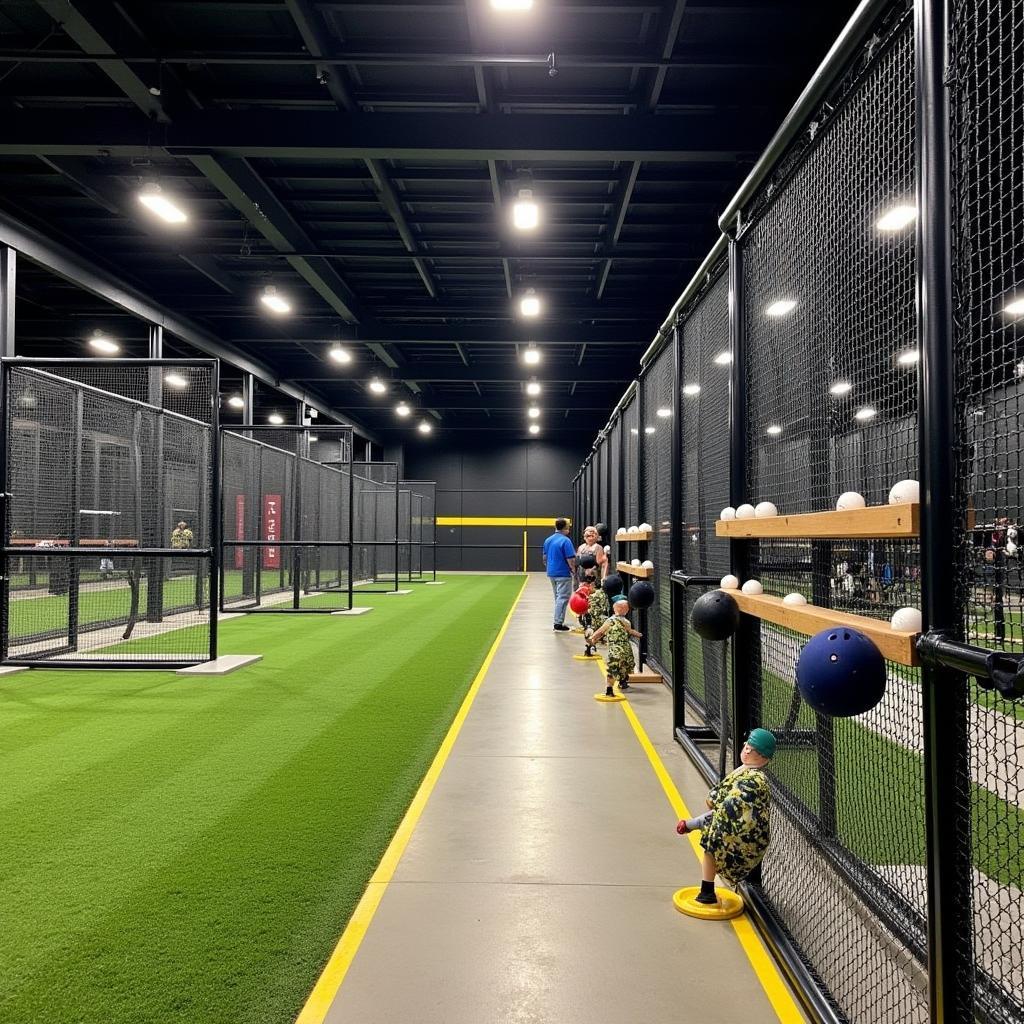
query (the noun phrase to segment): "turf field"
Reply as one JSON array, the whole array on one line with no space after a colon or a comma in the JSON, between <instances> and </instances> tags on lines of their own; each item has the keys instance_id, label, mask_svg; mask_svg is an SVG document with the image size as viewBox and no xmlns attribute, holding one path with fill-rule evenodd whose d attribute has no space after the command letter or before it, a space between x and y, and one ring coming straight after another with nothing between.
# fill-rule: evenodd
<instances>
[{"instance_id":1,"label":"turf field","mask_svg":"<svg viewBox=\"0 0 1024 1024\"><path fill-rule=\"evenodd\" d=\"M221 625L221 653L263 653L264 661L229 677L192 679L162 673L30 672L0 680L0 878L4 878L0 957L0 1021L106 1024L286 1024L299 1010L378 861L521 586L521 577L455 576L443 588L417 586L407 597L361 597L375 611L353 619L324 616L250 616Z\"/></svg>"}]
</instances>

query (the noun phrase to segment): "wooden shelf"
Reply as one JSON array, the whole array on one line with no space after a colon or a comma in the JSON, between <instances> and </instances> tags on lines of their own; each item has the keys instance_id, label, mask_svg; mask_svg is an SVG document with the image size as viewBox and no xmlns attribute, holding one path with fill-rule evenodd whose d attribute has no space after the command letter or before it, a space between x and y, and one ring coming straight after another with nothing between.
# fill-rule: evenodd
<instances>
[{"instance_id":1,"label":"wooden shelf","mask_svg":"<svg viewBox=\"0 0 1024 1024\"><path fill-rule=\"evenodd\" d=\"M664 679L660 674L646 669L645 671L637 673L631 673L628 677L628 681L631 685L638 684L664 684Z\"/></svg>"},{"instance_id":2,"label":"wooden shelf","mask_svg":"<svg viewBox=\"0 0 1024 1024\"><path fill-rule=\"evenodd\" d=\"M738 590L727 590L728 594L734 598L742 612L809 636L832 626L853 628L862 633L874 642L886 659L906 666L916 666L918 662L916 643L918 633L892 630L887 621L811 605L785 605L781 598L765 595L747 595Z\"/></svg>"},{"instance_id":3,"label":"wooden shelf","mask_svg":"<svg viewBox=\"0 0 1024 1024\"><path fill-rule=\"evenodd\" d=\"M860 509L784 515L773 517L716 522L716 536L739 539L774 538L806 539L811 538L916 538L919 534L919 503L871 506Z\"/></svg>"},{"instance_id":4,"label":"wooden shelf","mask_svg":"<svg viewBox=\"0 0 1024 1024\"><path fill-rule=\"evenodd\" d=\"M620 543L643 542L649 542L653 537L653 531L646 531L642 532L629 534L616 534L614 538L616 542Z\"/></svg>"},{"instance_id":5,"label":"wooden shelf","mask_svg":"<svg viewBox=\"0 0 1024 1024\"><path fill-rule=\"evenodd\" d=\"M634 566L627 562L616 562L616 568L617 572L645 579L649 578L654 575L654 569Z\"/></svg>"}]
</instances>

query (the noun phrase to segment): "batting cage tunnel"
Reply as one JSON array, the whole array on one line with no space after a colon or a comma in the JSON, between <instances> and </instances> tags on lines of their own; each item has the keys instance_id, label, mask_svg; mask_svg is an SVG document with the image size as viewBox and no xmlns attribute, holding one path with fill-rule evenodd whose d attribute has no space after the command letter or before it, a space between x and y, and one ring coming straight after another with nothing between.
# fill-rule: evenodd
<instances>
[{"instance_id":1,"label":"batting cage tunnel","mask_svg":"<svg viewBox=\"0 0 1024 1024\"><path fill-rule=\"evenodd\" d=\"M1020 567L1024 425L1024 220L1021 216L1024 6L1019 0L864 2L721 221L724 234L680 298L573 483L577 523L650 524L656 603L647 613L649 655L673 687L674 733L710 783L729 770L748 731L757 725L774 731L772 842L761 867L741 886L750 912L816 1022L1024 1022L1024 579ZM766 594L853 616L881 637L898 608L920 608L925 629L886 661L886 694L872 711L850 718L823 716L803 702L794 667L808 634L767 616L768 603L753 603L729 642L702 641L689 623L693 604L727 574L760 581ZM913 530L895 531L729 531L717 522L724 508L771 501L780 513L834 514L840 494L857 491L869 506L888 507L892 485L907 478L921 483Z\"/></svg>"},{"instance_id":2,"label":"batting cage tunnel","mask_svg":"<svg viewBox=\"0 0 1024 1024\"><path fill-rule=\"evenodd\" d=\"M44 359L7 358L2 361L2 442L0 448L4 486L1 659L11 665L59 664L69 667L184 667L216 656L216 624L209 595L216 592L217 399L219 370L215 361Z\"/></svg>"}]
</instances>

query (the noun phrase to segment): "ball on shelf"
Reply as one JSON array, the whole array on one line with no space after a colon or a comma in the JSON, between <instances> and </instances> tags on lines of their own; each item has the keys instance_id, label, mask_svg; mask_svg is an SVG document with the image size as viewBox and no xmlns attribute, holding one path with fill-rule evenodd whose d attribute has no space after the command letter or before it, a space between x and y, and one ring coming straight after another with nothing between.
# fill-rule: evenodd
<instances>
[{"instance_id":1,"label":"ball on shelf","mask_svg":"<svg viewBox=\"0 0 1024 1024\"><path fill-rule=\"evenodd\" d=\"M732 521L736 519L736 509L730 506L723 509L720 514L720 520L725 521Z\"/></svg>"},{"instance_id":2,"label":"ball on shelf","mask_svg":"<svg viewBox=\"0 0 1024 1024\"><path fill-rule=\"evenodd\" d=\"M634 567L640 567L641 563L640 559L636 558L632 558L630 564Z\"/></svg>"},{"instance_id":3,"label":"ball on shelf","mask_svg":"<svg viewBox=\"0 0 1024 1024\"><path fill-rule=\"evenodd\" d=\"M640 524L638 530L640 532L652 532L653 528L651 524L645 522Z\"/></svg>"},{"instance_id":4,"label":"ball on shelf","mask_svg":"<svg viewBox=\"0 0 1024 1024\"><path fill-rule=\"evenodd\" d=\"M632 525L627 528L627 534L635 534L639 532L639 527L635 525Z\"/></svg>"},{"instance_id":5,"label":"ball on shelf","mask_svg":"<svg viewBox=\"0 0 1024 1024\"><path fill-rule=\"evenodd\" d=\"M722 577L720 584L721 590L730 590L739 589L740 582L737 576L730 574Z\"/></svg>"},{"instance_id":6,"label":"ball on shelf","mask_svg":"<svg viewBox=\"0 0 1024 1024\"><path fill-rule=\"evenodd\" d=\"M619 527L616 531L616 537L626 535L627 531L625 527Z\"/></svg>"},{"instance_id":7,"label":"ball on shelf","mask_svg":"<svg viewBox=\"0 0 1024 1024\"><path fill-rule=\"evenodd\" d=\"M743 593L754 596L763 594L763 588L761 583L758 580L752 579L744 582L742 585L741 589Z\"/></svg>"},{"instance_id":8,"label":"ball on shelf","mask_svg":"<svg viewBox=\"0 0 1024 1024\"><path fill-rule=\"evenodd\" d=\"M892 487L889 493L889 504L895 504L914 503L919 501L920 490L918 480L906 479L898 482Z\"/></svg>"},{"instance_id":9,"label":"ball on shelf","mask_svg":"<svg viewBox=\"0 0 1024 1024\"><path fill-rule=\"evenodd\" d=\"M807 600L803 594L796 592L792 592L784 596L783 603L789 605L807 605Z\"/></svg>"},{"instance_id":10,"label":"ball on shelf","mask_svg":"<svg viewBox=\"0 0 1024 1024\"><path fill-rule=\"evenodd\" d=\"M769 518L778 516L778 510L775 504L769 501L763 501L758 503L754 510L755 517L760 518Z\"/></svg>"},{"instance_id":11,"label":"ball on shelf","mask_svg":"<svg viewBox=\"0 0 1024 1024\"><path fill-rule=\"evenodd\" d=\"M624 583L621 576L613 573L605 577L601 584L602 589L609 599L614 597L623 592L624 587Z\"/></svg>"},{"instance_id":12,"label":"ball on shelf","mask_svg":"<svg viewBox=\"0 0 1024 1024\"><path fill-rule=\"evenodd\" d=\"M630 588L628 596L630 606L639 610L647 609L653 605L655 597L655 592L653 586L648 582L644 580L639 580L633 584Z\"/></svg>"},{"instance_id":13,"label":"ball on shelf","mask_svg":"<svg viewBox=\"0 0 1024 1024\"><path fill-rule=\"evenodd\" d=\"M653 569L654 565L653 561L649 560L645 560L641 563L643 568L648 569Z\"/></svg>"},{"instance_id":14,"label":"ball on shelf","mask_svg":"<svg viewBox=\"0 0 1024 1024\"><path fill-rule=\"evenodd\" d=\"M858 492L852 491L848 491L841 494L836 504L836 510L840 511L863 508L867 505L864 497Z\"/></svg>"},{"instance_id":15,"label":"ball on shelf","mask_svg":"<svg viewBox=\"0 0 1024 1024\"><path fill-rule=\"evenodd\" d=\"M740 520L754 518L755 516L755 508L750 504L741 504L736 510L736 518Z\"/></svg>"},{"instance_id":16,"label":"ball on shelf","mask_svg":"<svg viewBox=\"0 0 1024 1024\"><path fill-rule=\"evenodd\" d=\"M886 689L886 667L884 658L875 644L860 632L846 627L829 627L812 637L800 652L796 667L797 684L801 695L810 707L822 714L834 717L850 717L868 712L881 701Z\"/></svg>"},{"instance_id":17,"label":"ball on shelf","mask_svg":"<svg viewBox=\"0 0 1024 1024\"><path fill-rule=\"evenodd\" d=\"M922 615L920 610L912 607L900 607L892 616L890 622L891 628L898 631L919 633L922 629Z\"/></svg>"},{"instance_id":18,"label":"ball on shelf","mask_svg":"<svg viewBox=\"0 0 1024 1024\"><path fill-rule=\"evenodd\" d=\"M691 622L696 633L704 639L714 641L723 641L734 634L740 622L740 611L733 597L722 590L714 590L704 594L695 601L691 613Z\"/></svg>"}]
</instances>

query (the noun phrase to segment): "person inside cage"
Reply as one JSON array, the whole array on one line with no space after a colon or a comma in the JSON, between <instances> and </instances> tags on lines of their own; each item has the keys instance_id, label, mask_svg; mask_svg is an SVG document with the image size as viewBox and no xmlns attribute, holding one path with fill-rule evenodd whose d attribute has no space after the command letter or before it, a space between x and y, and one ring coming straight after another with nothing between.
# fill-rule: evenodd
<instances>
[{"instance_id":1,"label":"person inside cage","mask_svg":"<svg viewBox=\"0 0 1024 1024\"><path fill-rule=\"evenodd\" d=\"M755 728L750 733L741 751L741 765L722 779L710 792L706 802L708 810L693 818L680 820L675 827L679 835L701 830L700 842L703 852L701 889L694 899L700 903L712 906L717 903L714 884L716 876L720 874L732 884L740 883L761 863L770 839L769 817L770 807L770 790L768 778L764 770L776 753L776 737L764 728Z\"/></svg>"},{"instance_id":2,"label":"person inside cage","mask_svg":"<svg viewBox=\"0 0 1024 1024\"><path fill-rule=\"evenodd\" d=\"M176 527L171 534L171 547L179 549L191 548L193 542L193 532L188 526L187 521L179 521Z\"/></svg>"},{"instance_id":3,"label":"person inside cage","mask_svg":"<svg viewBox=\"0 0 1024 1024\"><path fill-rule=\"evenodd\" d=\"M636 665L630 637L640 638L643 634L633 629L628 616L630 608L627 596L619 594L611 602L613 613L600 628L596 629L589 638L591 648L608 635L608 650L606 658L607 678L606 696L613 696L616 683L621 691L629 690L629 676Z\"/></svg>"}]
</instances>

